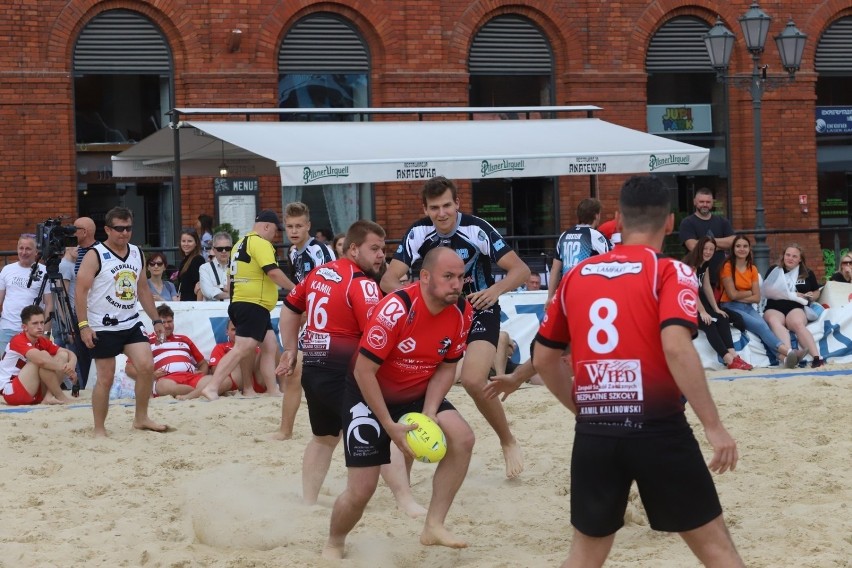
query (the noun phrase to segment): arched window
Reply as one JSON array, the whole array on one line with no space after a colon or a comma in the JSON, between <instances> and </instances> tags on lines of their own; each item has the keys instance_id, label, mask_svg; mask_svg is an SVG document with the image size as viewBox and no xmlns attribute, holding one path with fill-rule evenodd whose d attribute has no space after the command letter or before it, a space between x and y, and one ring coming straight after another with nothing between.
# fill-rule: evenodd
<instances>
[{"instance_id":1,"label":"arched window","mask_svg":"<svg viewBox=\"0 0 852 568\"><path fill-rule=\"evenodd\" d=\"M471 106L531 106L552 104L551 88L552 84L553 60L550 44L539 28L527 18L517 15L504 15L493 18L476 33L469 52L468 63L471 79Z\"/></svg>"},{"instance_id":2,"label":"arched window","mask_svg":"<svg viewBox=\"0 0 852 568\"><path fill-rule=\"evenodd\" d=\"M690 16L678 16L667 21L655 32L649 43L645 61L647 76L647 128L648 132L710 149L710 164L707 172L687 175L661 175L676 194L678 209L683 216L693 213L692 201L696 189L707 186L714 192L717 213L730 216L726 144L728 134L727 121L727 109L724 85L718 82L702 37L711 27L703 20ZM679 246L675 252L682 252Z\"/></svg>"},{"instance_id":3,"label":"arched window","mask_svg":"<svg viewBox=\"0 0 852 568\"><path fill-rule=\"evenodd\" d=\"M75 108L77 115L76 135L78 143L121 143L138 141L159 129L163 121L164 112L169 110L169 87L172 71L170 50L160 30L143 15L126 10L111 10L98 15L84 27L76 42L74 52Z\"/></svg>"},{"instance_id":4,"label":"arched window","mask_svg":"<svg viewBox=\"0 0 852 568\"><path fill-rule=\"evenodd\" d=\"M361 108L369 106L369 80L370 58L367 46L356 28L349 22L333 14L320 13L307 16L296 22L283 39L278 58L279 78L279 108ZM372 218L372 192L370 184L341 184L323 186L322 192L312 189L304 192L302 187L285 187L283 191L284 205L293 201L303 201L309 206L311 213L312 232L319 228L330 229L334 233L345 232L351 223L360 218ZM284 120L358 120L353 115L288 115Z\"/></svg>"},{"instance_id":5,"label":"arched window","mask_svg":"<svg viewBox=\"0 0 852 568\"><path fill-rule=\"evenodd\" d=\"M818 74L816 85L816 109L815 124L817 147L817 160L820 227L845 226L852 222L849 211L852 200L852 17L844 17L833 22L820 37L815 54L815 69ZM823 249L834 250L833 233L821 233ZM841 249L852 246L848 233L842 232L841 237Z\"/></svg>"},{"instance_id":6,"label":"arched window","mask_svg":"<svg viewBox=\"0 0 852 568\"><path fill-rule=\"evenodd\" d=\"M102 226L104 213L114 205L128 206L136 212L132 238L134 243L161 247L172 242L174 223L172 219L171 185L170 181L130 182L112 178L110 156L125 149L160 129L167 120L165 113L172 108L172 57L170 48L161 30L143 14L124 9L116 9L99 13L84 26L75 44L73 56L74 96L78 183L78 211L81 216L89 216Z\"/></svg>"},{"instance_id":7,"label":"arched window","mask_svg":"<svg viewBox=\"0 0 852 568\"><path fill-rule=\"evenodd\" d=\"M482 26L474 36L468 56L468 67L470 75L470 106L483 107L553 105L553 55L549 40L535 23L522 15L508 14L494 17ZM487 220L502 233L511 236L554 235L557 231L557 191L555 178L501 178L473 182L473 213ZM534 239L514 242L518 252L538 258L540 253L556 245L553 239Z\"/></svg>"}]
</instances>

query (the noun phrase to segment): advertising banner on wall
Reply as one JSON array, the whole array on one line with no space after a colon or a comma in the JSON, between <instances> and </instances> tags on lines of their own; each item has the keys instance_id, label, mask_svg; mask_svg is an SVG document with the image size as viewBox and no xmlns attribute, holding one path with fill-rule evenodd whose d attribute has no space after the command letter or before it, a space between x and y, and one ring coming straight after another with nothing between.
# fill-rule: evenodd
<instances>
[{"instance_id":1,"label":"advertising banner on wall","mask_svg":"<svg viewBox=\"0 0 852 568\"><path fill-rule=\"evenodd\" d=\"M815 128L817 135L847 134L852 133L852 107L843 107L834 106L830 107L816 107Z\"/></svg>"},{"instance_id":2,"label":"advertising banner on wall","mask_svg":"<svg viewBox=\"0 0 852 568\"><path fill-rule=\"evenodd\" d=\"M711 105L707 104L681 105L647 105L647 131L654 134L712 133L712 124Z\"/></svg>"}]
</instances>

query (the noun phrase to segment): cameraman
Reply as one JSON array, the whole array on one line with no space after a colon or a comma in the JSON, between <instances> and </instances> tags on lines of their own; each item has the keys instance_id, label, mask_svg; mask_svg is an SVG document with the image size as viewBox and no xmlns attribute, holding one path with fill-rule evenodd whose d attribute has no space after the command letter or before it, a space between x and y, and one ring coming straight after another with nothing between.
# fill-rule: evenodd
<instances>
[{"instance_id":1,"label":"cameraman","mask_svg":"<svg viewBox=\"0 0 852 568\"><path fill-rule=\"evenodd\" d=\"M76 278L83 258L88 250L100 242L95 238L96 226L94 220L89 217L80 217L74 223L78 245L74 262L72 287L69 291L73 310L76 318ZM89 349L79 340L79 344L74 346L78 359L78 364L80 371L78 385L82 388L86 387L90 372L92 359Z\"/></svg>"},{"instance_id":2,"label":"cameraman","mask_svg":"<svg viewBox=\"0 0 852 568\"><path fill-rule=\"evenodd\" d=\"M46 275L46 269L40 265L33 267L36 263L36 239L34 234L26 233L20 236L17 244L18 262L6 265L0 272L0 352L4 351L10 339L21 332L21 310L28 305L33 304L38 295L42 280ZM52 296L47 288L44 293L42 305L46 313L51 313L53 307ZM45 324L44 334L48 335L50 323ZM34 273L35 277L30 280Z\"/></svg>"},{"instance_id":3,"label":"cameraman","mask_svg":"<svg viewBox=\"0 0 852 568\"><path fill-rule=\"evenodd\" d=\"M58 269L62 277L64 287L70 303L70 308L76 322L74 300L76 287L76 274L74 270L77 258L78 246L66 246L65 253L60 262ZM75 345L77 341L72 341L66 344L64 334L59 333L55 333L53 339L55 343L61 347L65 347L77 355L78 361L78 384L81 388L85 387L90 361L87 348L80 341L80 346ZM80 354L81 352L86 359L85 376L82 367L79 363L82 358ZM57 297L53 300L55 304L63 300ZM76 323L70 322L68 323L76 330ZM64 386L68 386L67 380Z\"/></svg>"}]
</instances>

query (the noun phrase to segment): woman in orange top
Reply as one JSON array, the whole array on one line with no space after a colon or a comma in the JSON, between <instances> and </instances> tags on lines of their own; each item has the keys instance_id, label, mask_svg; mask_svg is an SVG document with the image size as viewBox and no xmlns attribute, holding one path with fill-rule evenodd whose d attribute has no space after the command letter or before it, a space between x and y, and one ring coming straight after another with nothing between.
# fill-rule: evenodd
<instances>
[{"instance_id":1,"label":"woman in orange top","mask_svg":"<svg viewBox=\"0 0 852 568\"><path fill-rule=\"evenodd\" d=\"M734 239L731 249L733 253L722 266L720 273L720 279L723 289L720 306L724 309L735 312L742 316L747 330L757 335L767 347L768 356L774 349L787 368L794 368L799 362L798 354L775 335L753 305L761 301L759 274L753 263L751 244L747 237L740 235Z\"/></svg>"}]
</instances>

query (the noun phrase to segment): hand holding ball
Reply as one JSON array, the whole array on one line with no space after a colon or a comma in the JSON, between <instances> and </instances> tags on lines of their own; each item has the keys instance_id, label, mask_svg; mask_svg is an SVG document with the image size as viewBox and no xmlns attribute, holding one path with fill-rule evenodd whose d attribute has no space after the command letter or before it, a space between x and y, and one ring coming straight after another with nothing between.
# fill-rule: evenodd
<instances>
[{"instance_id":1,"label":"hand holding ball","mask_svg":"<svg viewBox=\"0 0 852 568\"><path fill-rule=\"evenodd\" d=\"M437 463L446 455L447 445L445 435L437 423L423 413L411 412L404 415L399 419L398 423L408 425L416 423L418 427L407 432L406 441L414 453L417 460L426 463Z\"/></svg>"}]
</instances>

